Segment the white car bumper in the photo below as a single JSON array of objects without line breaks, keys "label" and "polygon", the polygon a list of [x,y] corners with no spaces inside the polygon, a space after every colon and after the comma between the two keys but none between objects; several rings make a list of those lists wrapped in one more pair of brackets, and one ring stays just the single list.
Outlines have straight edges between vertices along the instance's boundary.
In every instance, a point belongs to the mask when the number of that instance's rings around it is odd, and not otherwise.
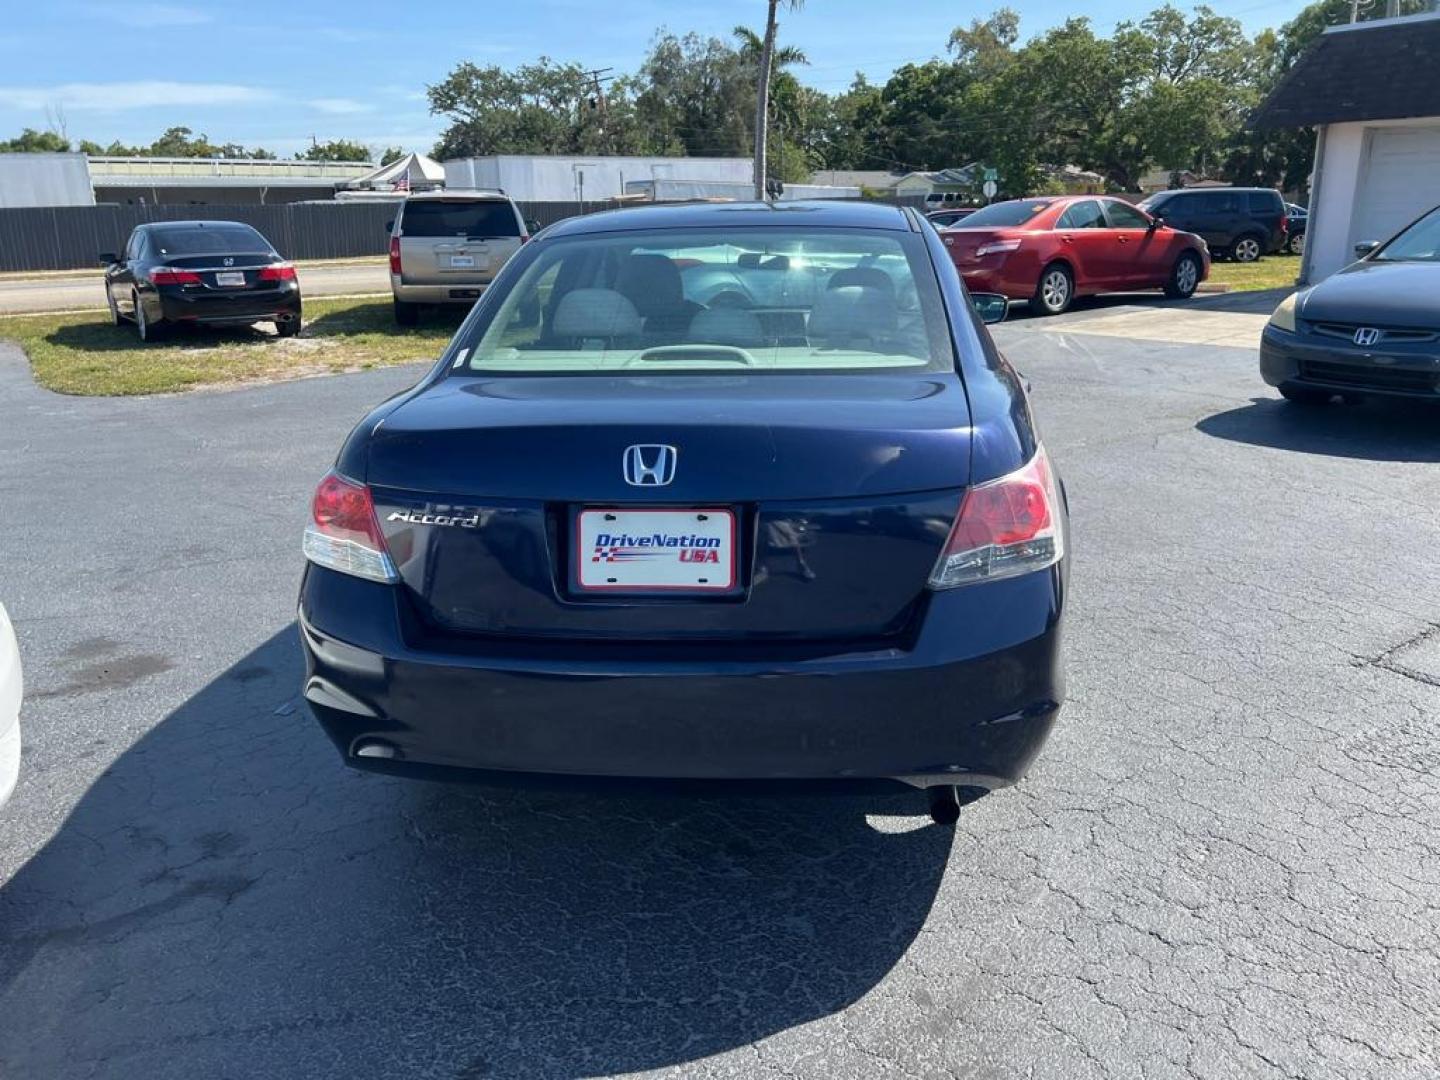
[{"label": "white car bumper", "polygon": [[13,791],[18,777],[21,745],[19,722],[19,712],[22,696],[22,674],[17,642],[4,607],[0,604],[0,806],[5,803]]}]

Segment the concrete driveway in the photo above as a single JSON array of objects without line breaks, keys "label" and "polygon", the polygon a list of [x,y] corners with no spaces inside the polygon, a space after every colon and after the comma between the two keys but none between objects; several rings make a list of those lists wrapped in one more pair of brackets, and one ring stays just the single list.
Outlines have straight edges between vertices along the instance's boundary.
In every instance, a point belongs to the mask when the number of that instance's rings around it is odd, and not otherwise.
[{"label": "concrete driveway", "polygon": [[[0,276],[0,315],[75,310],[104,309],[105,302],[102,278],[97,271],[81,274],[25,277],[12,275]],[[383,259],[361,262],[299,264],[299,277],[303,295],[309,297],[390,293],[388,265]]]},{"label": "concrete driveway", "polygon": [[1263,328],[1277,304],[1294,289],[1279,289],[1195,297],[1185,301],[1172,301],[1153,293],[1107,295],[1078,301],[1073,309],[1062,316],[1046,318],[1031,314],[1026,304],[1011,305],[1012,325],[1026,330],[1184,344],[1258,349]]},{"label": "concrete driveway", "polygon": [[919,797],[706,801],[595,798],[410,783],[346,772],[303,708],[293,614],[308,493],[351,423],[416,373],[396,370],[154,400],[71,400],[35,390],[15,349],[0,345],[0,582],[19,631],[29,690],[21,787],[0,818],[0,1071],[7,1080],[235,1077],[445,1078],[594,1076],[1232,1080],[1239,1077],[1430,1080],[1440,1071],[1440,661],[1435,650],[1440,443],[1433,413],[1363,407],[1305,411],[1282,404],[1257,381],[1253,351],[1054,332],[1046,325],[1001,327],[1000,340],[1035,386],[1036,408],[1074,509],[1068,705],[1054,739],[1025,784],[968,807],[956,832],[929,826]]}]

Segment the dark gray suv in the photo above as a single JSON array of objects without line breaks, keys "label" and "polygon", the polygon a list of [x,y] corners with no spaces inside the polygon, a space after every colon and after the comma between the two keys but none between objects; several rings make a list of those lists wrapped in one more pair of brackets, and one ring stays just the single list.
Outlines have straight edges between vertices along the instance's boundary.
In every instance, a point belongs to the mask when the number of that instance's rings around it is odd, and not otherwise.
[{"label": "dark gray suv", "polygon": [[1139,206],[1153,216],[1163,218],[1167,226],[1201,235],[1214,255],[1249,262],[1284,249],[1287,238],[1286,205],[1280,193],[1273,188],[1196,188],[1159,192],[1142,201]]}]

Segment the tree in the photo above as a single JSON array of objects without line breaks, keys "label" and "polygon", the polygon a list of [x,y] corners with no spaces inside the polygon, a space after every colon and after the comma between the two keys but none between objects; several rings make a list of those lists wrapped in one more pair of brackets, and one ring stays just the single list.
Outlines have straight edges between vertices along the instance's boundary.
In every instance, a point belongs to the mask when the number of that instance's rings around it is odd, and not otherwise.
[{"label": "tree", "polygon": [[437,157],[479,156],[499,153],[544,154],[633,152],[634,135],[629,115],[631,104],[620,80],[602,100],[593,95],[594,82],[578,63],[558,63],[543,55],[534,63],[511,68],[465,62],[457,66],[445,80],[427,89],[432,114],[447,116],[451,122],[433,151]]},{"label": "tree", "polygon": [[298,157],[302,160],[315,161],[368,162],[372,160],[372,154],[369,148],[362,144],[349,140],[339,139],[321,143],[316,143],[309,147]]},{"label": "tree", "polygon": [[[754,195],[757,200],[763,200],[766,194],[767,166],[766,162],[770,84],[775,51],[775,41],[777,30],[777,7],[782,0],[768,0],[766,25],[758,69],[754,134]],[[783,0],[789,10],[797,10],[804,0]]]},{"label": "tree", "polygon": [[744,156],[753,134],[749,125],[747,103],[753,103],[753,68],[748,69],[734,48],[718,38],[690,34],[680,37],[664,32],[657,36],[633,86],[636,124],[650,153],[714,156]]},{"label": "tree", "polygon": [[[818,124],[828,101],[821,103],[825,95],[804,86],[787,68],[808,63],[807,55],[799,47],[776,44],[771,59],[767,139],[767,171],[770,176],[788,182],[799,182],[807,179],[818,161],[806,149],[812,140],[814,126]],[[742,65],[758,83],[764,48],[764,39],[746,27],[737,25],[732,32],[738,43],[737,52]]]},{"label": "tree", "polygon": [[386,149],[383,153],[380,160],[381,165],[387,165],[399,160],[407,155],[407,151],[401,147],[395,146]]},{"label": "tree", "polygon": [[27,127],[15,138],[0,143],[0,153],[62,153],[71,151],[71,143],[61,135],[53,131],[39,131]]}]

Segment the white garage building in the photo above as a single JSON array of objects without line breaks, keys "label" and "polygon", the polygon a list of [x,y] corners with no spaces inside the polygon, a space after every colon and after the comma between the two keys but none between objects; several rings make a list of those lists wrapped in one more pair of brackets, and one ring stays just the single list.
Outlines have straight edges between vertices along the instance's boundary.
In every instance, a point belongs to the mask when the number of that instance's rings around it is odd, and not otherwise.
[{"label": "white garage building", "polygon": [[1255,128],[1314,127],[1316,132],[1315,166],[1311,182],[1310,214],[1299,282],[1311,285],[1352,262],[1356,243],[1384,240],[1440,202],[1440,14],[1431,13],[1338,26],[1328,29],[1279,84],[1251,120]]}]

